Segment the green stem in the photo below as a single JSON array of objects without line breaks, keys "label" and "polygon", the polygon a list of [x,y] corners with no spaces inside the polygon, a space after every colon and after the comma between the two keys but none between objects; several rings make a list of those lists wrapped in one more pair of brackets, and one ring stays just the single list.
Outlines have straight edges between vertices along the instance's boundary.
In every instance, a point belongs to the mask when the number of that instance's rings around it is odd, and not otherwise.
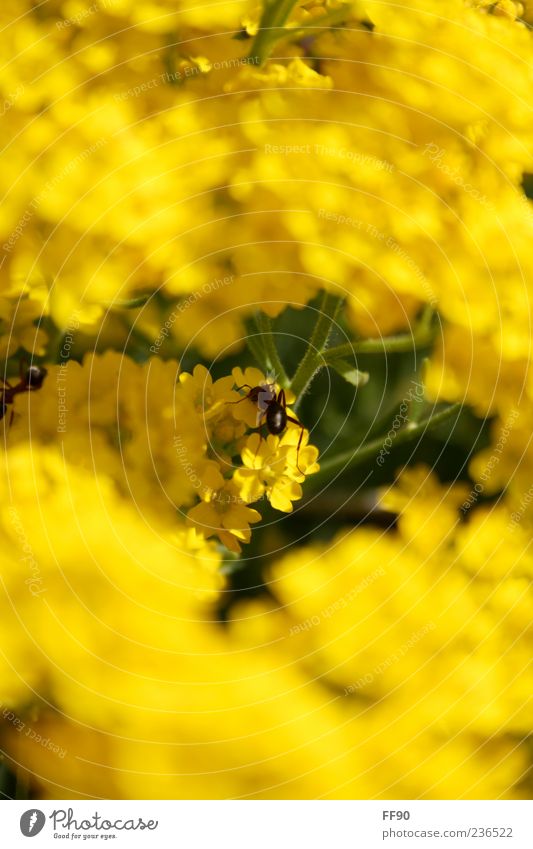
[{"label": "green stem", "polygon": [[426,407],[425,398],[425,387],[423,382],[420,378],[421,376],[420,372],[425,369],[429,358],[425,358],[422,360],[421,367],[417,370],[416,379],[416,385],[417,391],[421,386],[422,392],[415,391],[414,393],[411,391],[408,403],[408,411],[407,415],[409,423],[411,427],[422,419],[423,414]]},{"label": "green stem", "polygon": [[337,314],[342,304],[342,299],[324,290],[317,321],[310,341],[306,351],[291,381],[291,390],[296,394],[296,401],[292,406],[296,408],[309,385],[318,372],[325,364],[325,351],[329,337],[334,325]]},{"label": "green stem", "polygon": [[287,388],[289,381],[286,372],[280,358],[275,344],[271,320],[265,313],[259,312],[256,316],[256,322],[265,354],[268,370],[276,375],[276,380],[282,388]]},{"label": "green stem", "polygon": [[431,328],[418,328],[414,333],[374,339],[369,339],[342,344],[328,350],[325,355],[326,362],[330,362],[335,359],[342,358],[355,354],[376,354],[406,352],[430,346],[435,338],[435,330]]},{"label": "green stem", "polygon": [[260,22],[258,31],[254,39],[250,55],[257,65],[261,66],[268,58],[275,43],[283,32],[284,27],[297,0],[270,0],[265,6]]},{"label": "green stem", "polygon": [[[292,27],[284,32],[288,37],[299,40],[305,37],[309,33],[313,33],[319,36],[323,30],[334,27],[338,24],[344,24],[352,11],[353,3],[346,3],[345,5],[318,18],[313,19],[311,23],[304,24],[300,27]],[[281,36],[278,41],[284,36]]]},{"label": "green stem", "polygon": [[285,25],[295,3],[290,0],[285,3],[280,3],[278,15],[274,14],[275,10],[266,8],[261,20],[259,29],[252,46],[251,56],[260,67],[269,57],[275,45],[284,38],[299,40],[303,38],[310,32],[320,35],[321,31],[345,22],[352,10],[352,3],[347,3],[343,6],[315,19],[311,22],[298,27],[285,28]]},{"label": "green stem", "polygon": [[422,312],[419,322],[418,327],[421,332],[430,332],[434,324],[434,321],[436,314],[434,306],[431,304],[426,304]]},{"label": "green stem", "polygon": [[105,301],[99,302],[99,305],[108,308],[136,309],[147,303],[153,293],[149,293],[129,299],[115,299],[112,301]]},{"label": "green stem", "polygon": [[56,364],[56,363],[60,363],[61,357],[60,357],[63,347],[66,331],[64,328],[57,328],[54,334],[49,337],[49,344],[46,358],[48,362]]},{"label": "green stem", "polygon": [[381,337],[377,339],[368,339],[357,342],[349,343],[330,350],[327,355],[332,358],[349,356],[354,353],[376,353],[380,354],[385,353],[410,352],[419,348],[429,347],[434,343],[437,332],[437,325],[435,321],[435,311],[432,305],[428,304],[424,308],[416,326],[411,334],[401,334],[389,337]]},{"label": "green stem", "polygon": [[[373,440],[357,450],[348,450],[321,463],[320,472],[311,479],[312,483],[322,479],[325,474],[330,475],[335,472],[349,468],[352,469],[378,454],[383,447],[385,437],[381,436]],[[456,403],[433,415],[417,423],[410,423],[397,433],[393,443],[394,447],[405,444],[446,421],[461,409],[461,405]]]},{"label": "green stem", "polygon": [[266,354],[262,338],[259,334],[254,334],[250,333],[247,335],[246,342],[247,346],[255,359],[258,366],[261,370],[265,370]]}]

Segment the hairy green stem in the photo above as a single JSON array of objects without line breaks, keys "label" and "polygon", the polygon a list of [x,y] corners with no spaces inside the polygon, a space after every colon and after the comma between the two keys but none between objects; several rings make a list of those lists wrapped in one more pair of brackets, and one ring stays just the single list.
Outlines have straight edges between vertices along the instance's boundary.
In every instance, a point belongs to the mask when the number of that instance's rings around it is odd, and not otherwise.
[{"label": "hairy green stem", "polygon": [[435,330],[423,328],[413,333],[374,339],[369,339],[347,343],[329,349],[325,355],[326,364],[335,359],[348,357],[354,354],[376,354],[406,352],[430,346],[435,338]]},{"label": "hairy green stem", "polygon": [[261,337],[261,341],[264,351],[268,370],[276,375],[276,381],[281,387],[286,388],[289,382],[286,372],[280,358],[275,344],[271,320],[265,313],[261,312],[256,315],[256,324]]},{"label": "hairy green stem", "polygon": [[246,343],[248,348],[252,354],[259,368],[264,372],[266,359],[266,354],[263,342],[262,337],[259,333],[255,334],[248,333],[246,340]]},{"label": "hairy green stem", "polygon": [[259,28],[251,48],[250,57],[260,66],[267,60],[275,43],[283,32],[284,27],[297,0],[271,0],[267,1],[260,21]]},{"label": "hairy green stem", "polygon": [[352,3],[347,3],[339,8],[334,10],[299,27],[285,27],[292,9],[296,4],[295,0],[281,0],[281,2],[275,2],[267,4],[251,49],[250,57],[260,66],[268,59],[275,45],[284,38],[301,39],[311,32],[319,34],[324,30],[344,23],[352,10]]},{"label": "hairy green stem", "polygon": [[342,299],[324,290],[317,321],[310,341],[306,351],[291,381],[291,390],[296,394],[296,401],[292,406],[296,408],[312,380],[318,372],[325,364],[325,349],[339,310],[342,303]]},{"label": "hairy green stem", "polygon": [[352,10],[353,3],[347,3],[342,6],[320,17],[314,18],[311,23],[304,24],[300,27],[293,27],[285,29],[284,34],[279,37],[276,41],[280,41],[283,35],[296,39],[301,39],[312,33],[320,35],[322,31],[340,25],[344,24]]},{"label": "hairy green stem", "polygon": [[[321,463],[320,472],[310,479],[311,483],[319,482],[323,483],[323,477],[344,469],[352,469],[375,456],[383,447],[385,437],[381,436],[375,439],[358,449],[345,451]],[[461,405],[456,403],[421,421],[408,424],[402,429],[398,431],[393,443],[394,447],[404,444],[419,437],[427,431],[441,424],[451,418],[460,411]]]}]

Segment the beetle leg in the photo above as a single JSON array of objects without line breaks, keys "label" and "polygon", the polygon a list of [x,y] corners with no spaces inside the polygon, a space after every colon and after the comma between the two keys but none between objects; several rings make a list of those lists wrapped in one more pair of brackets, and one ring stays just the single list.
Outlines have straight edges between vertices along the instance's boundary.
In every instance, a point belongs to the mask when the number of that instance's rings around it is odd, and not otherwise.
[{"label": "beetle leg", "polygon": [[299,425],[301,429],[299,438],[297,446],[297,462],[296,466],[299,473],[305,476],[305,474],[299,466],[299,453],[303,436],[305,429],[304,425],[293,417],[287,415],[287,421],[295,424]]},{"label": "beetle leg", "polygon": [[245,396],[244,396],[237,401],[231,402],[224,402],[228,405],[235,405],[240,403],[245,400],[249,400],[249,396],[247,395]]},{"label": "beetle leg", "polygon": [[256,458],[260,447],[264,437],[261,431],[262,424],[261,419],[266,416],[266,410],[261,412],[258,418],[257,431],[259,436],[259,440],[254,457],[254,459]]},{"label": "beetle leg", "polygon": [[[249,392],[248,394],[244,396],[237,401],[233,402],[226,402],[226,404],[232,405],[241,403],[243,401],[249,399]],[[250,384],[243,384],[242,386],[236,387],[236,391],[239,391],[245,388],[247,388],[251,390],[254,388],[249,385]]]},{"label": "beetle leg", "polygon": [[295,418],[291,416],[287,415],[287,421],[298,425],[302,428],[302,431],[306,429],[304,426],[300,421]]}]

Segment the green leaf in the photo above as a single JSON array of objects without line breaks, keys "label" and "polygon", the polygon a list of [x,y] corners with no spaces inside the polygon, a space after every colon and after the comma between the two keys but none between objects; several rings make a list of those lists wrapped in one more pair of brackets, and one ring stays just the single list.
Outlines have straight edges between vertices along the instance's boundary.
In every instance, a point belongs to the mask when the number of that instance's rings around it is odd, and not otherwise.
[{"label": "green leaf", "polygon": [[136,309],[142,306],[147,303],[151,296],[151,293],[147,293],[127,300],[116,299],[113,305],[125,309]]},{"label": "green leaf", "polygon": [[329,365],[349,383],[356,387],[361,387],[367,384],[369,379],[369,373],[360,371],[354,367],[351,363],[341,359],[334,359]]},{"label": "green leaf", "polygon": [[136,309],[146,304],[153,295],[152,291],[129,299],[124,299],[116,298],[111,301],[96,302],[101,306],[108,308],[125,309]]}]

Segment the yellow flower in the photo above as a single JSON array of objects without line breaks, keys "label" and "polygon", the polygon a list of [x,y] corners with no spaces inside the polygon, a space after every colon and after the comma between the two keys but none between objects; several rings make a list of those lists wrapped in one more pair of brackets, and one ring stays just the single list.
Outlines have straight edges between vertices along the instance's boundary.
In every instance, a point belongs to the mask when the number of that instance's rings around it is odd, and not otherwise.
[{"label": "yellow flower", "polygon": [[240,542],[249,543],[251,536],[250,524],[260,521],[261,515],[255,510],[247,506],[240,497],[239,490],[233,483],[229,482],[217,490],[210,493],[209,499],[200,503],[189,510],[187,516],[187,523],[196,528],[207,538],[217,533],[221,542],[230,550],[237,553],[241,551]]},{"label": "yellow flower", "polygon": [[[206,431],[209,455],[216,459],[223,474],[232,478],[223,485],[221,481],[207,485],[205,480],[198,493],[203,502],[192,507],[188,513],[188,521],[209,537],[217,533],[221,541],[232,551],[241,551],[239,542],[249,542],[251,534],[249,524],[260,520],[260,513],[245,506],[259,500],[265,495],[275,509],[287,512],[292,511],[292,502],[302,497],[301,481],[318,470],[316,447],[308,445],[308,433],[291,422],[281,437],[268,436],[265,440],[257,433],[245,438],[245,427],[256,427],[263,423],[268,403],[277,394],[279,387],[256,368],[234,369],[231,377],[222,378],[214,382],[206,369],[200,365],[195,367],[193,375],[180,374],[180,386],[188,401],[193,404],[197,414],[202,417]],[[242,441],[245,445],[240,452],[244,467],[234,466],[232,459]],[[256,402],[246,396],[250,390],[258,386],[265,388]],[[203,474],[196,470],[199,479],[203,481]],[[233,387],[241,390],[240,396]],[[295,397],[288,391],[288,398]]]},{"label": "yellow flower", "polygon": [[395,484],[383,492],[381,502],[384,507],[399,514],[398,521],[401,530],[410,540],[412,547],[419,545],[422,553],[427,554],[452,543],[454,535],[460,520],[458,510],[468,500],[469,488],[467,484],[457,484],[445,492],[438,480],[429,467],[420,465],[410,468],[404,469]]},{"label": "yellow flower", "polygon": [[[276,376],[266,376],[257,368],[249,367],[244,370],[236,366],[232,371],[235,389],[240,391],[240,398],[235,395],[232,414],[234,418],[245,423],[248,428],[254,428],[264,423],[267,404],[278,394],[280,388],[276,381]],[[247,396],[250,390],[261,386],[263,391],[259,395],[257,403]],[[287,400],[295,398],[291,393],[287,392]]]},{"label": "yellow flower", "polygon": [[296,471],[297,480],[303,481],[307,475],[313,474],[319,471],[320,467],[317,461],[318,455],[318,449],[314,446],[308,444],[310,436],[308,429],[302,430],[292,423],[282,435],[280,444],[282,448],[287,449],[287,462],[289,467]]},{"label": "yellow flower", "polygon": [[333,87],[333,82],[331,78],[315,71],[303,60],[298,57],[283,65],[272,62],[268,63],[266,68],[259,69],[253,65],[245,65],[243,69],[231,83],[226,84],[226,91],[281,87],[301,86],[305,88],[311,88],[328,89]]},{"label": "yellow flower", "polygon": [[236,471],[233,479],[238,487],[244,501],[248,503],[259,500],[265,493],[274,508],[286,512],[292,512],[292,502],[302,497],[302,490],[299,481],[305,479],[305,475],[318,471],[316,460],[318,453],[316,447],[304,445],[299,451],[294,446],[300,432],[295,425],[289,425],[287,433],[280,437],[269,434],[266,439],[257,434],[251,434],[241,454],[244,467]]},{"label": "yellow flower", "polygon": [[208,370],[202,365],[195,365],[192,375],[184,372],[179,377],[183,396],[193,404],[197,413],[201,413],[206,421],[214,417],[217,413],[222,414],[225,403],[233,398],[231,391],[233,382],[231,377],[223,378],[214,382]]},{"label": "yellow flower", "polygon": [[5,297],[0,298],[0,357],[5,360],[22,348],[33,355],[42,356],[45,352],[45,346],[47,339],[47,334],[36,324],[42,318],[43,314],[41,305],[33,299],[13,294],[11,298]]},{"label": "yellow flower", "polygon": [[[288,511],[291,501],[301,497],[301,481],[318,469],[316,448],[308,445],[308,433],[291,424],[280,438],[268,437],[274,454],[268,458],[269,469],[258,473],[268,480],[268,486],[255,486],[251,496],[250,483],[237,476],[241,468],[239,455],[247,441],[247,425],[257,426],[258,406],[234,391],[236,377],[265,382],[264,375],[253,369],[214,380],[204,365],[197,365],[191,374],[178,372],[178,363],[153,357],[141,366],[127,357],[111,351],[103,355],[86,355],[82,365],[72,360],[48,368],[48,376],[39,392],[16,399],[16,418],[9,437],[12,444],[38,440],[42,445],[54,445],[60,437],[66,459],[75,467],[89,468],[114,480],[117,490],[134,498],[144,513],[174,516],[177,511],[187,513],[208,536],[221,527],[220,539],[232,550],[250,539],[249,523],[257,521],[260,514],[243,506],[265,493],[275,508]],[[302,434],[302,444],[298,452],[296,442]]]},{"label": "yellow flower", "polygon": [[[290,624],[286,629],[292,655],[349,701],[357,718],[359,744],[378,745],[383,736],[388,742],[385,775],[379,765],[388,789],[408,785],[408,794],[443,798],[490,793],[489,785],[505,796],[521,795],[516,782],[528,756],[522,744],[530,724],[527,714],[528,684],[525,677],[532,634],[526,625],[527,587],[533,566],[520,532],[514,537],[508,508],[503,505],[461,525],[458,532],[452,533],[453,513],[457,522],[464,487],[444,486],[422,469],[400,478],[401,491],[393,488],[386,503],[402,510],[397,533],[385,533],[370,526],[341,533],[327,544],[295,549],[273,566],[271,584]],[[413,768],[407,780],[400,764],[408,753]],[[478,765],[481,749],[491,765],[490,775]],[[412,511],[412,521],[404,521],[405,510]]]}]

